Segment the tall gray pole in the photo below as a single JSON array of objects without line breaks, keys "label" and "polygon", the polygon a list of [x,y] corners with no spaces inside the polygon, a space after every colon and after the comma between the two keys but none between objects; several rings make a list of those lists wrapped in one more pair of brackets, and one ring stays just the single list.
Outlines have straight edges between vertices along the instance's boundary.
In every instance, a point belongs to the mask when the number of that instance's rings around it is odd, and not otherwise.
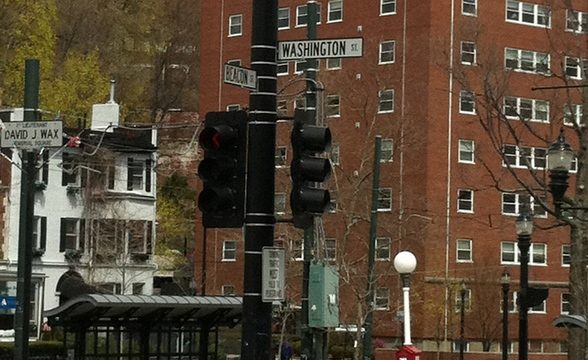
[{"label": "tall gray pole", "polygon": [[271,303],[262,301],[262,247],[273,246],[275,221],[274,212],[275,147],[277,114],[276,110],[277,72],[276,56],[277,42],[277,0],[252,0],[252,27],[251,68],[256,71],[258,79],[258,89],[251,93],[248,132],[247,179],[246,208],[244,231],[245,244],[244,259],[244,280],[241,360],[269,360],[271,356],[271,336],[272,330]]},{"label": "tall gray pole", "polygon": [[[36,171],[35,162],[35,152],[23,150],[22,157],[23,161],[21,175],[21,192],[20,196],[19,229],[18,263],[17,268],[17,304],[15,312],[15,336],[14,359],[25,360],[29,358],[29,329],[31,294],[32,260],[33,236],[34,196],[34,175]],[[39,84],[39,59],[26,59],[25,64],[24,109],[24,121],[36,121],[38,116]]]},{"label": "tall gray pole", "polygon": [[375,139],[374,160],[372,184],[372,199],[370,219],[370,228],[369,239],[368,258],[367,299],[366,303],[368,304],[366,311],[367,311],[365,322],[365,332],[363,340],[363,356],[364,360],[370,360],[372,356],[372,333],[373,325],[374,293],[374,275],[375,251],[375,246],[377,235],[377,215],[379,192],[380,163],[381,153],[381,143],[382,137],[378,134]]}]

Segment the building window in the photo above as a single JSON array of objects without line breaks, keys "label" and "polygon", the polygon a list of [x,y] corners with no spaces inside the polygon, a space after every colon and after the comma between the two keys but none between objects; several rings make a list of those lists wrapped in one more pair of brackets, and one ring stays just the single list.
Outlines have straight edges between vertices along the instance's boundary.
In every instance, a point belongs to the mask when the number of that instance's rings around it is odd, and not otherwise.
[{"label": "building window", "polygon": [[233,60],[228,60],[227,63],[228,65],[237,66],[241,66],[241,60],[239,59],[231,59]]},{"label": "building window", "polygon": [[588,32],[588,12],[581,12],[567,9],[566,14],[566,30],[581,33]]},{"label": "building window", "polygon": [[336,166],[340,165],[340,145],[338,144],[332,144],[331,147],[329,155],[330,161],[332,166]]},{"label": "building window", "polygon": [[470,91],[466,91],[462,90],[461,92],[460,90],[460,107],[459,109],[460,113],[467,114],[474,114],[476,113],[475,104],[475,95],[474,93]]},{"label": "building window", "polygon": [[237,14],[239,15],[233,15],[229,17],[229,37],[236,36],[241,36],[242,34],[242,24],[243,26],[242,20],[243,18],[241,14]]},{"label": "building window", "polygon": [[573,57],[569,57],[565,56],[565,74],[572,79],[582,80],[584,76],[584,73],[588,72],[588,59],[582,59]]},{"label": "building window", "polygon": [[286,167],[287,165],[287,147],[285,146],[277,146],[275,152],[275,166],[278,167]]},{"label": "building window", "polygon": [[137,283],[132,283],[132,294],[135,295],[142,295],[143,293],[145,283],[139,282],[135,282]]},{"label": "building window", "polygon": [[520,147],[515,145],[505,144],[502,149],[503,157],[503,166],[509,166],[515,168],[523,168],[538,169],[543,170],[546,166],[546,159],[547,149],[543,148],[525,147]]},{"label": "building window", "polygon": [[122,294],[122,285],[119,283],[111,282],[108,282],[104,283],[100,283],[96,284],[97,287],[102,290],[107,294],[114,294],[118,295]]},{"label": "building window", "polygon": [[[308,23],[308,10],[307,5],[299,5],[301,6],[297,6],[297,15],[296,26],[306,26]],[[320,15],[320,3],[316,3],[317,13],[317,24],[320,24],[320,20],[321,16]]]},{"label": "building window", "polygon": [[511,0],[507,1],[506,21],[532,25],[543,27],[550,27],[550,8],[542,5]]},{"label": "building window", "polygon": [[326,209],[328,213],[336,213],[338,208],[337,205],[337,193],[333,191],[330,191],[330,200],[327,206],[327,209]]},{"label": "building window", "polygon": [[223,240],[222,259],[224,261],[236,261],[236,249],[237,245],[236,241],[232,240],[225,240],[224,242]]},{"label": "building window", "polygon": [[296,261],[303,261],[304,259],[304,243],[303,239],[292,239],[290,242],[290,258]]},{"label": "building window", "polygon": [[46,249],[47,229],[47,217],[34,216],[33,219],[33,244],[32,242],[33,249]]},{"label": "building window", "polygon": [[[460,340],[454,340],[452,343],[453,352],[458,353],[460,352],[462,341]],[[463,346],[464,352],[470,352],[470,342],[466,340],[463,340]]]},{"label": "building window", "polygon": [[550,58],[549,54],[532,51],[508,48],[505,49],[505,67],[509,70],[542,74],[549,74],[550,70]]},{"label": "building window", "polygon": [[518,216],[524,204],[529,204],[533,212],[533,217],[543,218],[547,217],[547,213],[545,209],[541,206],[541,201],[535,199],[528,194],[508,193],[502,193],[502,215]]},{"label": "building window", "polygon": [[[520,253],[516,242],[501,242],[501,264],[518,264],[520,261]],[[538,243],[531,243],[529,251],[529,265],[547,265],[547,251],[546,244]]]},{"label": "building window", "polygon": [[277,108],[278,121],[283,120],[279,118],[287,115],[288,109],[288,104],[287,100],[277,100],[276,106]]},{"label": "building window", "polygon": [[343,0],[329,0],[328,5],[328,22],[338,22],[342,21],[343,15]]},{"label": "building window", "polygon": [[379,92],[378,97],[379,95],[379,103],[378,112],[381,113],[389,113],[394,111],[394,90],[392,89],[387,89]]},{"label": "building window", "polygon": [[571,245],[567,244],[561,246],[561,262],[562,266],[567,267],[569,267],[571,263]]},{"label": "building window", "polygon": [[375,251],[376,249],[375,260],[378,261],[390,261],[391,247],[391,239],[387,237],[378,237],[377,239],[376,237]]},{"label": "building window", "polygon": [[241,105],[239,104],[230,104],[226,106],[226,111],[239,111],[241,109]]},{"label": "building window", "polygon": [[472,252],[472,240],[460,239],[457,240],[456,249],[457,253],[456,254],[457,262],[471,262],[473,261]]},{"label": "building window", "polygon": [[339,95],[328,95],[326,101],[326,116],[329,117],[339,117],[340,115],[340,99]]},{"label": "building window", "polygon": [[476,45],[474,42],[462,41],[461,44],[461,63],[465,65],[474,65],[476,62]]},{"label": "building window", "polygon": [[380,188],[378,193],[377,206],[377,211],[382,212],[391,211],[392,209],[392,190],[389,188]]},{"label": "building window", "polygon": [[374,294],[374,310],[388,310],[389,308],[389,292],[390,294],[389,288],[376,288]]},{"label": "building window", "polygon": [[326,69],[329,70],[334,70],[341,69],[342,67],[342,59],[340,58],[329,58],[327,59],[326,60]]},{"label": "building window", "polygon": [[235,296],[235,287],[232,285],[223,285],[222,288],[222,295],[225,296]]},{"label": "building window", "polygon": [[288,75],[289,73],[289,62],[279,62],[277,65],[277,75],[280,76]]},{"label": "building window", "polygon": [[286,210],[286,194],[284,193],[276,193],[274,199],[274,205],[276,214],[281,214],[279,215],[285,214]]},{"label": "building window", "polygon": [[381,144],[380,162],[383,163],[388,162],[392,162],[393,158],[393,146],[394,144],[392,139],[382,139]]},{"label": "building window", "polygon": [[279,8],[278,11],[278,30],[289,29],[290,25],[290,9],[288,8]]},{"label": "building window", "polygon": [[560,313],[563,314],[569,314],[571,311],[571,305],[570,300],[571,302],[571,297],[569,293],[561,293],[561,298],[560,305],[561,303],[560,309],[561,307]]},{"label": "building window", "polygon": [[379,44],[379,64],[385,64],[394,63],[395,59],[395,41],[384,41]]},{"label": "building window", "polygon": [[506,117],[510,119],[518,119],[527,121],[549,122],[549,102],[544,100],[530,99],[518,97],[504,96],[504,102],[503,111]]},{"label": "building window", "polygon": [[136,159],[132,158],[127,158],[127,190],[132,191],[143,190],[147,192],[151,192],[151,159],[141,160]]},{"label": "building window", "polygon": [[529,308],[529,313],[546,313],[546,302],[545,299],[542,303],[536,306]]},{"label": "building window", "polygon": [[459,150],[459,154],[458,161],[461,163],[474,163],[474,157],[475,145],[474,141],[470,140],[468,140],[460,139],[458,145]]},{"label": "building window", "polygon": [[462,0],[462,14],[465,15],[476,16],[477,12],[477,0]]},{"label": "building window", "polygon": [[475,212],[474,211],[473,205],[474,201],[474,193],[472,190],[468,189],[459,189],[458,192],[458,201],[457,208],[458,212],[471,213]]},{"label": "building window", "polygon": [[62,186],[80,186],[81,184],[80,168],[79,164],[75,160],[73,154],[67,153],[63,153],[62,158]]},{"label": "building window", "polygon": [[[465,311],[470,311],[471,307],[471,289],[465,289],[464,303],[463,303]],[[461,311],[462,302],[461,295],[461,290],[457,291],[456,290],[455,303],[455,311],[457,312]]]},{"label": "building window", "polygon": [[583,110],[583,105],[574,104],[570,105],[566,104],[563,109],[564,117],[563,121],[565,125],[571,126],[575,125],[579,126],[583,126],[582,122]]},{"label": "building window", "polygon": [[325,238],[325,260],[330,261],[332,261],[336,260],[336,239],[331,238],[327,238],[326,240]]},{"label": "building window", "polygon": [[396,13],[396,0],[380,0],[380,15],[391,15]]},{"label": "building window", "polygon": [[83,249],[84,245],[83,242],[84,226],[83,227],[84,222],[83,219],[71,218],[61,218],[60,231],[60,245],[59,249],[61,253],[67,250],[74,250]]},{"label": "building window", "polygon": [[151,221],[139,220],[131,220],[126,223],[126,228],[128,239],[128,248],[130,253],[135,254],[150,254],[152,249],[153,228],[153,224]]},{"label": "building window", "polygon": [[299,97],[295,99],[294,104],[294,108],[297,109],[306,109],[306,98],[304,97]]},{"label": "building window", "polygon": [[299,61],[295,61],[295,68],[294,72],[297,74],[303,73],[308,67],[309,63],[305,60],[297,60]]}]

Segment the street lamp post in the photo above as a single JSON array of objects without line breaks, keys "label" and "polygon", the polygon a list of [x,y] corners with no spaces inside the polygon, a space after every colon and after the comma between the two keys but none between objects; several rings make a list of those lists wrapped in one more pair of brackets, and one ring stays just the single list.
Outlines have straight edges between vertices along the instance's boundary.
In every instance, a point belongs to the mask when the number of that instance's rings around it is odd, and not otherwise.
[{"label": "street lamp post", "polygon": [[464,281],[462,281],[460,291],[460,337],[459,352],[459,356],[460,360],[464,360],[465,336],[464,338],[465,318],[465,301],[467,289]]},{"label": "street lamp post", "polygon": [[519,303],[519,360],[527,360],[528,348],[528,321],[527,317],[528,313],[528,270],[529,252],[531,236],[533,229],[533,220],[529,210],[528,204],[524,204],[516,221],[516,227],[517,239],[520,255],[520,280]]},{"label": "street lamp post", "polygon": [[394,261],[394,266],[396,270],[401,276],[403,288],[403,302],[404,324],[404,345],[408,346],[412,345],[411,337],[410,318],[410,301],[409,297],[410,285],[410,274],[415,270],[417,262],[415,255],[408,251],[402,251],[395,256]]},{"label": "street lamp post", "polygon": [[550,146],[547,153],[549,174],[550,180],[549,186],[552,193],[555,210],[558,215],[560,214],[564,195],[568,187],[568,179],[572,164],[574,155],[570,145],[565,140],[562,129],[558,137],[557,141]]},{"label": "street lamp post", "polygon": [[509,345],[508,336],[508,326],[509,304],[510,275],[505,267],[501,278],[502,294],[503,295],[502,312],[502,360],[508,360],[508,349]]}]

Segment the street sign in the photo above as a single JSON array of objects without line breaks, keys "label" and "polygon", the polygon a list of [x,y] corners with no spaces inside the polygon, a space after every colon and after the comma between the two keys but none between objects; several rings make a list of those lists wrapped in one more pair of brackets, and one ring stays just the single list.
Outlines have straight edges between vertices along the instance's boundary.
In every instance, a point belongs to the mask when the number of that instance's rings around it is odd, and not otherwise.
[{"label": "street sign", "polygon": [[9,309],[15,309],[16,307],[16,298],[17,297],[13,296],[0,295],[0,310]]},{"label": "street sign", "polygon": [[287,41],[278,42],[278,60],[281,61],[307,59],[332,58],[338,58],[361,57],[362,53],[363,38],[348,38],[344,39],[331,39]]},{"label": "street sign", "polygon": [[228,64],[224,64],[224,82],[253,90],[257,90],[257,78],[256,71],[249,69],[241,67]]},{"label": "street sign", "polygon": [[4,128],[0,130],[0,146],[3,148],[11,148],[15,147],[19,149],[29,150],[38,149],[44,147],[61,147],[63,143],[62,121],[19,121],[17,122],[3,122]]},{"label": "street sign", "polygon": [[262,247],[262,302],[285,301],[285,251],[283,248],[267,247]]}]

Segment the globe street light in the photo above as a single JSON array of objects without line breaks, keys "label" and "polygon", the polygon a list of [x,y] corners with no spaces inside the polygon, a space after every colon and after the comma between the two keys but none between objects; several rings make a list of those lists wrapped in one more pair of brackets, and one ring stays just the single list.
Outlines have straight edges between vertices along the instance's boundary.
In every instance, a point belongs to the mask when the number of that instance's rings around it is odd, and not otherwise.
[{"label": "globe street light", "polygon": [[505,268],[501,277],[501,282],[503,299],[502,308],[503,313],[502,316],[502,360],[508,360],[508,349],[509,345],[508,336],[508,326],[509,304],[510,275],[506,268]]},{"label": "globe street light", "polygon": [[516,221],[516,228],[517,238],[520,255],[520,280],[519,303],[519,360],[527,360],[528,346],[528,319],[527,321],[529,293],[528,284],[528,266],[531,235],[533,231],[533,220],[529,210],[528,204],[524,204]]},{"label": "globe street light", "polygon": [[568,186],[568,179],[572,164],[574,155],[570,145],[565,140],[562,129],[558,137],[557,141],[550,146],[547,152],[547,164],[549,172],[550,181],[549,186],[552,193],[556,214],[560,214],[563,197]]},{"label": "globe street light", "polygon": [[396,270],[401,276],[403,287],[403,302],[404,324],[404,345],[407,346],[412,345],[411,339],[409,294],[410,288],[410,275],[415,269],[417,264],[416,257],[410,251],[402,251],[396,255],[394,259],[394,266]]}]

